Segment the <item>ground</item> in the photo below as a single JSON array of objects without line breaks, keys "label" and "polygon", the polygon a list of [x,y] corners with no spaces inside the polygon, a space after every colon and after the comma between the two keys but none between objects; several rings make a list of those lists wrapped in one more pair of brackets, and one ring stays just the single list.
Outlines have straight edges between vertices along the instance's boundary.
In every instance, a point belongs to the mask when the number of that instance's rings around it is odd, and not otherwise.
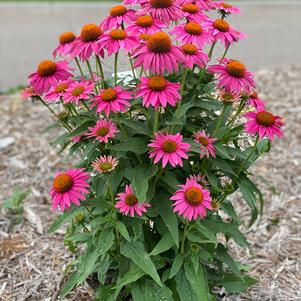
[{"label": "ground", "polygon": [[[54,172],[58,169],[71,166],[71,160],[57,154],[57,150],[48,144],[59,130],[44,131],[54,120],[41,105],[21,101],[18,95],[0,96],[0,126],[1,130],[0,143],[0,202],[9,197],[18,186],[23,191],[30,187],[32,191],[25,201],[25,221],[14,226],[11,218],[3,208],[0,213],[0,301],[23,301],[27,300],[54,301],[58,299],[58,292],[63,280],[63,270],[73,259],[63,245],[63,231],[48,236],[47,229],[56,216],[50,209],[48,192]],[[284,117],[285,122],[284,137],[276,140],[270,153],[260,160],[252,170],[256,181],[265,193],[266,204],[262,218],[249,229],[243,229],[250,243],[250,250],[241,249],[232,245],[232,253],[239,259],[251,266],[251,274],[259,279],[259,283],[240,296],[227,296],[220,300],[229,301],[250,300],[254,301],[275,300],[283,301],[301,300],[300,237],[301,199],[301,127],[300,123],[301,111],[301,67],[294,66],[271,70],[260,70],[256,75],[261,98],[266,99],[270,110]],[[65,300],[92,300],[92,291],[87,283],[70,294]],[[238,194],[235,198],[235,205],[239,208],[240,215],[245,221],[249,213]]]}]

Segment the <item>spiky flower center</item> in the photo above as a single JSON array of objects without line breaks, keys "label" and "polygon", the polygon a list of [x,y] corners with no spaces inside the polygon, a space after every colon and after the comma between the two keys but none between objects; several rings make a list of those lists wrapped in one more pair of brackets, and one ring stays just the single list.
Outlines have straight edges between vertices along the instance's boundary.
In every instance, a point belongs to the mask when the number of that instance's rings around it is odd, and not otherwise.
[{"label": "spiky flower center", "polygon": [[258,96],[257,92],[253,91],[250,95],[250,98],[253,99],[257,99],[258,97]]},{"label": "spiky flower center", "polygon": [[109,34],[112,39],[115,40],[124,40],[127,36],[127,34],[125,30],[119,29],[113,29]]},{"label": "spiky flower center", "polygon": [[98,137],[102,137],[106,136],[109,132],[109,127],[105,126],[103,127],[101,127],[96,130],[96,134]]},{"label": "spiky flower center", "polygon": [[160,76],[154,76],[150,78],[149,77],[148,85],[151,90],[156,91],[163,91],[166,87],[167,83],[165,78]]},{"label": "spiky flower center", "polygon": [[193,45],[195,44],[187,43],[189,44],[184,44],[182,47],[183,52],[187,55],[192,55],[196,54],[198,50],[197,46]]},{"label": "spiky flower center", "polygon": [[256,116],[256,120],[260,125],[267,126],[271,126],[275,124],[275,120],[276,120],[275,116],[271,113],[270,112],[262,111],[263,112],[258,112]]},{"label": "spiky flower center", "polygon": [[73,180],[71,176],[70,175],[66,173],[63,173],[59,175],[54,179],[53,186],[56,192],[61,193],[67,192],[68,191],[72,188],[73,184]]},{"label": "spiky flower center", "polygon": [[68,84],[66,83],[61,83],[57,85],[55,89],[56,94],[57,93],[61,93],[66,91],[65,90],[68,88]]},{"label": "spiky flower center", "polygon": [[110,162],[104,162],[99,164],[99,169],[104,172],[108,172],[109,171],[113,168],[113,164]]},{"label": "spiky flower center", "polygon": [[71,32],[65,32],[60,35],[59,40],[60,44],[65,45],[63,44],[68,44],[74,41],[76,38],[75,34]]},{"label": "spiky flower center", "polygon": [[118,5],[116,6],[112,8],[111,8],[110,12],[110,16],[113,17],[122,16],[127,12],[127,8],[125,6],[121,5]]},{"label": "spiky flower center", "polygon": [[188,23],[184,26],[184,30],[188,33],[192,35],[201,35],[203,31],[202,26],[199,24],[195,22],[190,22]]},{"label": "spiky flower center", "polygon": [[144,33],[143,33],[139,35],[139,39],[141,40],[148,41],[150,37],[150,34]]},{"label": "spiky flower center", "polygon": [[103,101],[107,102],[111,102],[115,100],[116,100],[117,96],[117,95],[116,91],[112,88],[107,88],[109,89],[105,89],[102,93],[101,96],[103,100]]},{"label": "spiky flower center", "polygon": [[230,4],[224,2],[220,4],[222,7],[228,9],[226,8],[230,8],[234,7]]},{"label": "spiky flower center", "polygon": [[50,60],[45,60],[41,62],[40,62],[38,66],[37,71],[40,76],[45,77],[53,75],[56,72],[57,68],[56,63],[54,61]]},{"label": "spiky flower center", "polygon": [[158,53],[166,53],[170,51],[172,47],[172,43],[170,37],[164,32],[158,32],[151,35],[148,40],[148,48],[151,52]]},{"label": "spiky flower center", "polygon": [[211,205],[213,209],[213,210],[217,211],[220,207],[220,202],[218,200],[214,199],[211,203]]},{"label": "spiky flower center", "polygon": [[182,11],[185,12],[192,14],[194,14],[198,12],[199,10],[197,5],[192,3],[187,3],[189,4],[184,4],[182,7]]},{"label": "spiky flower center", "polygon": [[225,103],[231,103],[233,102],[235,97],[234,96],[234,95],[229,92],[225,92],[221,97],[222,97],[222,101]]},{"label": "spiky flower center", "polygon": [[163,150],[168,153],[172,153],[176,151],[177,149],[177,145],[175,141],[171,140],[166,140],[163,144]]},{"label": "spiky flower center", "polygon": [[245,65],[238,61],[232,61],[228,63],[226,67],[228,73],[232,76],[238,78],[244,77],[246,70]]},{"label": "spiky flower center", "polygon": [[200,189],[195,187],[190,187],[192,188],[188,188],[185,192],[185,198],[188,203],[193,206],[197,206],[198,205],[202,202],[203,198],[203,194],[201,190]]},{"label": "spiky flower center", "polygon": [[142,15],[144,16],[139,16],[137,19],[136,24],[139,26],[144,27],[148,27],[152,25],[154,21],[153,20],[152,16],[146,15]]},{"label": "spiky flower center", "polygon": [[86,89],[82,86],[77,86],[79,87],[76,87],[72,90],[71,95],[75,97],[77,97],[82,94],[85,90]]},{"label": "spiky flower center", "polygon": [[150,5],[154,8],[168,8],[172,6],[173,2],[172,0],[150,0]]},{"label": "spiky flower center", "polygon": [[221,32],[228,32],[230,28],[230,27],[229,23],[221,19],[218,19],[213,22],[213,27]]},{"label": "spiky flower center", "polygon": [[89,42],[96,41],[102,34],[102,30],[95,24],[87,24],[82,28],[81,33],[80,35],[82,40],[85,42]]},{"label": "spiky flower center", "polygon": [[126,205],[131,206],[133,206],[137,204],[138,202],[138,201],[137,197],[133,194],[128,194],[125,199],[125,201]]},{"label": "spiky flower center", "polygon": [[199,143],[206,147],[207,146],[209,145],[209,142],[207,138],[202,136],[201,135],[198,139]]}]

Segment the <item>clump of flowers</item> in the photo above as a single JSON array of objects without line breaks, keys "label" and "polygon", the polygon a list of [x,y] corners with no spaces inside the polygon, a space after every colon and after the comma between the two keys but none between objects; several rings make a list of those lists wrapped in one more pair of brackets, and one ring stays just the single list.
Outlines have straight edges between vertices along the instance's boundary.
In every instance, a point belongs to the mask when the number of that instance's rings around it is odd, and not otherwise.
[{"label": "clump of flowers", "polygon": [[[98,282],[94,300],[169,300],[215,300],[214,293],[217,287],[224,287],[229,293],[238,293],[256,281],[246,274],[246,268],[230,256],[227,243],[230,239],[245,248],[248,244],[239,227],[241,223],[231,195],[239,191],[251,210],[253,223],[262,208],[262,195],[249,171],[250,166],[263,154],[268,151],[275,136],[282,136],[282,120],[267,109],[263,100],[258,96],[253,75],[239,58],[227,57],[228,51],[245,35],[232,27],[230,16],[241,12],[238,8],[226,2],[206,0],[125,0],[122,4],[112,8],[105,19],[98,24],[86,23],[79,33],[65,32],[59,36],[59,43],[53,51],[53,57],[40,62],[29,77],[29,86],[22,94],[24,99],[30,98],[46,106],[66,132],[52,143],[80,159],[71,170],[58,170],[54,177],[50,195],[53,210],[64,212],[51,227],[50,232],[56,231],[63,222],[70,223],[65,238],[78,258],[70,264],[72,273],[61,293],[62,298],[92,275]],[[125,80],[118,71],[121,57],[123,66],[126,60],[133,74]],[[113,56],[113,77],[105,76],[103,61]],[[214,51],[217,44],[224,48],[223,55],[219,58]]]}]

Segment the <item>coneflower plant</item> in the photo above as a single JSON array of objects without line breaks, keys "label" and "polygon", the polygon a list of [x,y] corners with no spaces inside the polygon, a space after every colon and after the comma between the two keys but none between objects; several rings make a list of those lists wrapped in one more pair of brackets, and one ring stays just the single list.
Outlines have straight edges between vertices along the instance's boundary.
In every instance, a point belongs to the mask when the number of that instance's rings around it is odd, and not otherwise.
[{"label": "coneflower plant", "polygon": [[[223,287],[230,293],[239,293],[255,283],[255,279],[246,274],[247,268],[232,257],[229,248],[230,239],[242,247],[248,247],[248,243],[240,229],[241,223],[246,227],[256,220],[263,207],[263,195],[254,182],[255,178],[249,171],[251,165],[261,156],[268,151],[275,136],[282,136],[282,119],[268,111],[263,100],[258,96],[253,75],[241,61],[227,56],[228,52],[245,35],[232,27],[229,16],[239,13],[239,9],[225,2],[206,0],[125,0],[123,4],[113,7],[106,18],[99,24],[85,24],[78,35],[71,32],[62,33],[52,58],[39,62],[35,72],[29,75],[29,87],[23,91],[23,96],[45,105],[66,132],[51,143],[70,152],[69,156],[74,156],[74,167],[70,170],[58,170],[54,176],[50,197],[53,210],[63,212],[50,228],[53,233],[64,223],[68,224],[65,241],[77,259],[68,265],[65,287],[60,292],[63,298],[75,287],[93,278],[96,300],[169,301],[209,301],[217,300],[214,293]],[[235,198],[244,198],[250,209],[250,221],[240,220],[236,212]],[[120,72],[121,58],[123,67],[127,60],[131,76],[124,77]],[[104,62],[112,58],[114,72],[109,77]],[[58,104],[65,109],[59,114]]]}]

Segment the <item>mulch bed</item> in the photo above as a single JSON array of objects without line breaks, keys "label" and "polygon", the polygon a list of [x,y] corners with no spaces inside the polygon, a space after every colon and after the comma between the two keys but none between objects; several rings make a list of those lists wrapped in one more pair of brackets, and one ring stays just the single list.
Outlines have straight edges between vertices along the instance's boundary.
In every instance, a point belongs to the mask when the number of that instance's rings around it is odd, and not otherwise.
[{"label": "mulch bed", "polygon": [[[22,301],[29,300],[50,301],[58,300],[58,292],[64,280],[63,272],[68,263],[74,259],[63,244],[63,231],[48,236],[47,229],[55,217],[49,206],[48,190],[51,185],[54,172],[58,169],[71,167],[71,160],[57,154],[58,150],[48,144],[58,134],[58,128],[45,132],[45,128],[53,123],[53,119],[41,105],[21,101],[18,94],[8,96],[0,96],[0,126],[1,130],[0,141],[0,202],[9,197],[18,186],[22,191],[30,187],[32,191],[25,201],[25,220],[20,224],[14,225],[10,216],[2,208],[0,212],[0,301]],[[250,300],[254,301],[275,300],[301,300],[301,263],[300,259],[301,199],[301,65],[272,70],[262,70],[257,73],[258,90],[261,97],[267,101],[270,110],[284,117],[286,125],[284,139],[276,139],[270,153],[266,155],[252,169],[256,181],[264,192],[266,202],[263,216],[249,229],[243,227],[251,246],[249,251],[235,246],[231,246],[233,255],[251,266],[251,274],[259,279],[258,283],[242,295],[226,296],[221,300],[228,301]],[[69,294],[65,300],[92,300],[93,292],[87,283]],[[238,193],[233,199],[243,220],[248,220],[249,211]],[[7,145],[1,147],[4,137]]]}]

